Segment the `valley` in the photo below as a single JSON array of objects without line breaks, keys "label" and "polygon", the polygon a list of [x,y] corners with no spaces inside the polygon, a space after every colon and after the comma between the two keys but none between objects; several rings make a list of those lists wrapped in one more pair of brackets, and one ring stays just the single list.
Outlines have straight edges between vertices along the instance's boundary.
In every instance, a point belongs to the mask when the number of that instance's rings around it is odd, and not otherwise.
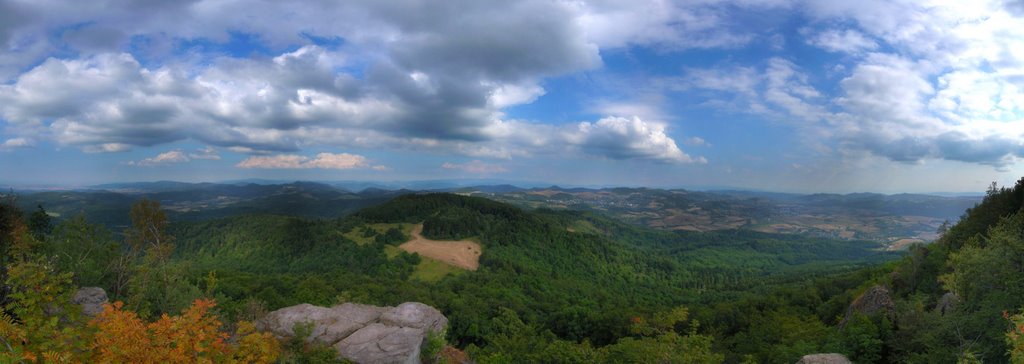
[{"label": "valley", "polygon": [[[701,191],[624,188],[593,189],[548,187],[522,188],[509,185],[468,187],[446,187],[442,185],[421,192],[446,192],[483,197],[530,209],[539,208],[590,211],[633,224],[669,231],[714,231],[740,229],[770,233],[793,234],[843,240],[871,240],[886,244],[884,249],[901,250],[913,243],[926,243],[936,239],[939,227],[945,222],[956,223],[963,211],[980,201],[980,197],[962,196],[855,194],[818,194],[806,195],[741,191]],[[266,185],[162,182],[101,185],[86,190],[48,191],[23,194],[21,204],[25,210],[42,204],[54,217],[65,218],[81,213],[89,215],[91,220],[115,227],[127,226],[126,211],[135,198],[157,199],[177,221],[190,221],[241,214],[277,214],[325,218],[342,216],[400,195],[418,192],[409,190],[387,190],[371,187],[355,192],[327,183],[299,182]]]},{"label": "valley", "polygon": [[[301,182],[282,185],[177,185],[110,191],[55,191],[9,196],[4,211],[15,211],[12,202],[25,206],[30,220],[51,219],[51,230],[31,230],[33,254],[54,257],[54,271],[67,272],[77,286],[100,287],[145,318],[182,311],[197,299],[212,299],[225,322],[259,321],[267,312],[298,307],[394,307],[412,301],[430,306],[447,318],[442,351],[486,363],[499,363],[510,357],[529,362],[557,361],[569,354],[568,362],[643,362],[652,355],[698,358],[695,363],[792,362],[809,353],[838,352],[858,362],[950,357],[947,321],[937,309],[949,290],[1008,309],[1007,301],[976,289],[981,283],[1016,292],[1007,282],[983,280],[969,272],[947,275],[948,269],[1001,269],[1014,263],[991,265],[988,261],[1016,256],[1001,252],[964,261],[961,256],[1014,247],[1024,184],[990,193],[938,238],[924,234],[931,224],[970,199],[914,195],[764,195],[759,193],[634,189],[521,189],[478,187],[439,191],[347,191],[327,185]],[[979,324],[965,328],[984,338],[975,348],[999,348],[1002,333],[989,309],[963,305],[951,317],[975,319]],[[164,226],[159,243],[132,254],[138,226]],[[283,355],[306,359],[335,352],[309,344],[289,344]],[[883,338],[927,332],[938,340],[919,346]],[[132,278],[121,284],[117,261],[138,264],[128,271]],[[971,245],[984,230],[991,234],[988,247]],[[915,326],[904,317],[931,320],[930,329]],[[884,308],[857,309],[867,299]],[[790,332],[778,337],[779,326]]]}]

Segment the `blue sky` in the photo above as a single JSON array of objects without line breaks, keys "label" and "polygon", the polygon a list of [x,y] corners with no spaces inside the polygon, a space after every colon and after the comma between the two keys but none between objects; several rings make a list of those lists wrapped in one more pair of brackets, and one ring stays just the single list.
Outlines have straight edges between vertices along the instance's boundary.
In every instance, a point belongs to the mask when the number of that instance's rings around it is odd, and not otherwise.
[{"label": "blue sky", "polygon": [[246,178],[385,181],[462,178],[537,181],[571,185],[716,186],[794,192],[904,192],[983,191],[991,181],[1010,185],[1024,173],[1024,6],[1020,1],[735,0],[731,1],[243,1],[6,1],[0,4],[0,182],[14,184],[83,185],[108,182],[161,180],[212,181]]}]

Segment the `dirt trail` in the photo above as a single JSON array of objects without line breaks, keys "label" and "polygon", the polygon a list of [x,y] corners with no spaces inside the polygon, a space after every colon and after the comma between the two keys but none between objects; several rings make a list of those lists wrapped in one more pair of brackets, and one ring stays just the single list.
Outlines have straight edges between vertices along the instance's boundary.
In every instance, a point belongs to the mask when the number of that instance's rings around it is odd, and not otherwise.
[{"label": "dirt trail", "polygon": [[482,251],[480,245],[474,242],[465,240],[459,241],[436,241],[428,239],[422,236],[423,225],[419,224],[412,230],[412,239],[409,241],[400,245],[399,248],[411,253],[414,252],[426,257],[432,258],[451,265],[473,271],[477,270],[479,266],[479,258]]}]

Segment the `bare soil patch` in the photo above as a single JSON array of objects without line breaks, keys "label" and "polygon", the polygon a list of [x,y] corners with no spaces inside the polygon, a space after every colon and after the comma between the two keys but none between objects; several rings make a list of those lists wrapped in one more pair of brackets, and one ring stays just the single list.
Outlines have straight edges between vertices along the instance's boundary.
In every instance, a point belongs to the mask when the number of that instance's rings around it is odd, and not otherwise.
[{"label": "bare soil patch", "polygon": [[423,225],[419,224],[413,230],[411,240],[398,247],[410,253],[414,252],[427,257],[461,268],[474,271],[478,269],[479,265],[479,260],[482,250],[478,243],[466,240],[456,241],[437,241],[428,239],[422,236]]},{"label": "bare soil patch", "polygon": [[924,241],[920,239],[910,238],[906,238],[902,239],[899,239],[890,243],[886,250],[890,251],[894,251],[901,250],[905,249],[912,244],[919,243],[924,243]]}]

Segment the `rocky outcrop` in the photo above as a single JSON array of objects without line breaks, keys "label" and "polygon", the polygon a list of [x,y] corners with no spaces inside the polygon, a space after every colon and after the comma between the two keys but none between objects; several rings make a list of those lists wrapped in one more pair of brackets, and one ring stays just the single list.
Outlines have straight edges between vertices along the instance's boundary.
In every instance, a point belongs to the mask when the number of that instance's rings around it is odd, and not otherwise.
[{"label": "rocky outcrop", "polygon": [[340,356],[358,363],[394,363],[415,364],[420,363],[419,357],[421,346],[425,338],[425,330],[408,327],[387,326],[379,323],[374,323],[362,328],[334,345]]},{"label": "rocky outcrop", "polygon": [[867,290],[851,304],[850,310],[867,315],[871,315],[880,311],[893,312],[895,306],[888,289],[882,286],[873,286]]},{"label": "rocky outcrop", "polygon": [[442,333],[447,325],[447,318],[434,308],[421,303],[408,302],[395,307],[385,307],[348,303],[328,308],[305,304],[288,307],[271,312],[258,323],[261,330],[269,331],[279,337],[285,338],[294,336],[297,325],[307,324],[311,326],[308,341],[314,341],[333,346],[337,351],[339,357],[361,363],[419,363],[420,348],[429,332]]},{"label": "rocky outcrop", "polygon": [[888,290],[884,286],[876,285],[867,290],[853,301],[849,307],[843,319],[840,323],[841,327],[845,326],[846,322],[856,313],[867,315],[873,315],[877,313],[882,312],[889,314],[893,313],[895,309],[895,305]]},{"label": "rocky outcrop", "polygon": [[843,355],[834,353],[830,353],[826,354],[812,354],[803,356],[796,364],[852,364],[852,362]]},{"label": "rocky outcrop", "polygon": [[102,312],[104,304],[108,303],[108,298],[104,289],[97,287],[83,287],[77,290],[71,301],[74,304],[81,305],[83,314],[92,318]]},{"label": "rocky outcrop", "polygon": [[936,305],[936,310],[942,315],[947,314],[953,311],[955,307],[960,301],[959,297],[955,294],[951,292],[948,292],[941,296]]}]

